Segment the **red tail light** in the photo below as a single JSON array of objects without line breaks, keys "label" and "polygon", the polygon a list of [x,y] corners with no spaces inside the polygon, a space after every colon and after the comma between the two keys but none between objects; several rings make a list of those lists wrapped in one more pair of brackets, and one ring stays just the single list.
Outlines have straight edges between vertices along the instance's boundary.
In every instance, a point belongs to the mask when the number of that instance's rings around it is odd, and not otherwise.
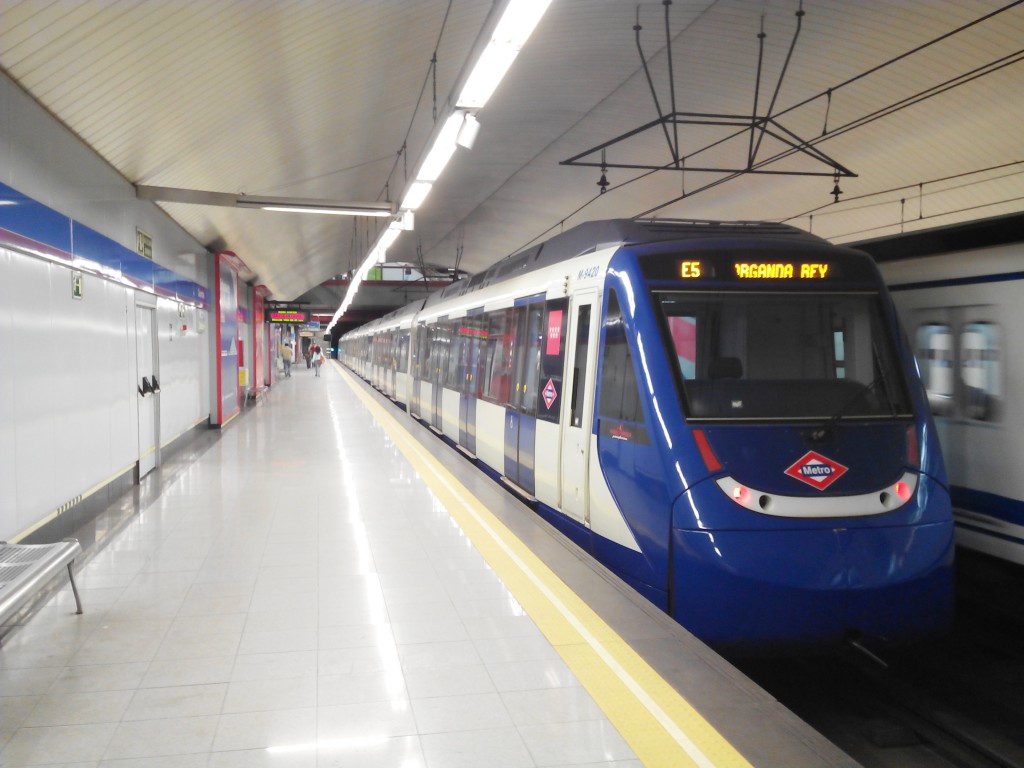
[{"label": "red tail light", "polygon": [[708,471],[713,472],[722,469],[722,465],[715,455],[703,431],[695,428],[692,432],[699,451]]},{"label": "red tail light", "polygon": [[918,468],[920,463],[920,456],[916,429],[916,425],[912,425],[907,428],[906,435],[906,448],[908,465],[913,468]]}]

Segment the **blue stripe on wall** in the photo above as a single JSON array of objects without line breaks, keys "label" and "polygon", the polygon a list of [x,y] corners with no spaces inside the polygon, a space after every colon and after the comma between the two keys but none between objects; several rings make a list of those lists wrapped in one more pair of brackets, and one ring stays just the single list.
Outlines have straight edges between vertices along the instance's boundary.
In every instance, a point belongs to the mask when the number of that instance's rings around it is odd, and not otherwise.
[{"label": "blue stripe on wall", "polygon": [[1024,279],[1024,272],[1014,272],[992,275],[983,275],[910,283],[893,285],[889,285],[890,292],[894,292],[917,289],[992,283],[1014,281]]},{"label": "blue stripe on wall", "polygon": [[45,255],[62,259],[75,268],[114,281],[119,275],[138,288],[166,297],[206,308],[208,293],[203,286],[155,263],[94,230],[62,214],[0,182],[0,244],[20,249],[38,244],[37,250]]}]

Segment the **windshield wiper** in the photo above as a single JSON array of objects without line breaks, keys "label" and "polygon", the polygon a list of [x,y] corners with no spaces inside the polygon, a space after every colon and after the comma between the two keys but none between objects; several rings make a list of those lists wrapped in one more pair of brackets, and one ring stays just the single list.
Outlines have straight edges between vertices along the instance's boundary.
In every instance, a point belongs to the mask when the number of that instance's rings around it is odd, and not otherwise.
[{"label": "windshield wiper", "polygon": [[[850,398],[833,414],[817,427],[809,431],[807,437],[814,444],[820,444],[826,442],[831,436],[836,426],[856,403],[870,394],[883,380],[884,376],[877,376],[862,389],[858,391]],[[886,392],[885,397],[890,404],[890,411],[892,411],[891,403]]]},{"label": "windshield wiper", "polygon": [[876,342],[872,340],[872,352],[874,364],[878,373],[872,383],[880,381],[882,385],[881,393],[885,399],[885,403],[890,414],[893,418],[897,415],[895,402],[890,393],[888,379],[879,354]]}]

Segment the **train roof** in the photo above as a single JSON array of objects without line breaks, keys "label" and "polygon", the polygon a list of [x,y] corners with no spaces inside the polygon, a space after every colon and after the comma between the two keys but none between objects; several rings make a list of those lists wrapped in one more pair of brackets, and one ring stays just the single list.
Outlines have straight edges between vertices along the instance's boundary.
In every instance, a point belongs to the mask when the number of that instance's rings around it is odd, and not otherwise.
[{"label": "train roof", "polygon": [[444,300],[460,296],[500,281],[546,267],[606,248],[678,240],[760,237],[795,239],[807,242],[826,243],[822,239],[803,230],[784,224],[755,221],[723,221],[666,219],[611,219],[585,222],[536,245],[523,250],[505,258],[483,271],[458,281],[430,295],[424,304],[424,309]]}]

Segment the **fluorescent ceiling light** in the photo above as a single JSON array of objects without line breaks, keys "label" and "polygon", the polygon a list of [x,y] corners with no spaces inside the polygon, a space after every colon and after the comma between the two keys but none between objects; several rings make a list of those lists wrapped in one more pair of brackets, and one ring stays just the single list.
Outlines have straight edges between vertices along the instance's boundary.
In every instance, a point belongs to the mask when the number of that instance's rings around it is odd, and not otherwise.
[{"label": "fluorescent ceiling light", "polygon": [[400,206],[401,209],[415,211],[421,206],[432,188],[432,183],[421,181],[416,181],[411,184],[407,193]]},{"label": "fluorescent ceiling light", "polygon": [[267,206],[258,206],[263,210],[283,212],[292,212],[337,215],[360,216],[385,217],[391,215],[389,211],[369,211],[351,208],[332,208],[293,206],[265,205]]},{"label": "fluorescent ceiling light", "polygon": [[324,201],[283,200],[278,198],[268,198],[262,199],[239,197],[236,203],[237,207],[248,208],[256,208],[273,211],[358,216],[385,217],[392,215],[393,211],[390,203],[335,203]]},{"label": "fluorescent ceiling light", "polygon": [[456,149],[456,141],[465,116],[464,112],[458,111],[448,117],[436,141],[422,164],[416,177],[417,181],[433,182],[438,179]]},{"label": "fluorescent ceiling light", "polygon": [[391,246],[401,233],[402,231],[400,227],[393,228],[389,228],[382,233],[378,242],[377,246],[380,250],[385,251]]},{"label": "fluorescent ceiling light", "polygon": [[550,4],[551,0],[510,0],[491,38],[471,72],[456,102],[457,107],[475,109],[482,108],[491,96]]}]

